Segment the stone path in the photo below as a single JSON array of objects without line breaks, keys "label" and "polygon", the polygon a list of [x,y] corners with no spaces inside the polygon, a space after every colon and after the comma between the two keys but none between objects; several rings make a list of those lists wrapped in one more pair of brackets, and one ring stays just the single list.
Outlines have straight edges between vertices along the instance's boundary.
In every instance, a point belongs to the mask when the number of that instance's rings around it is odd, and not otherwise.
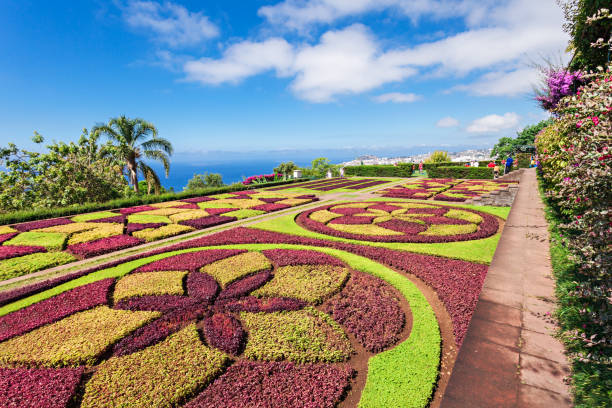
[{"label": "stone path", "polygon": [[528,169],[521,174],[520,187],[490,267],[472,320],[454,368],[441,406],[445,408],[465,407],[474,408],[505,407],[560,408],[572,406],[569,389],[563,378],[569,375],[569,368],[562,345],[553,335],[556,326],[550,316],[554,309],[554,281],[551,276],[551,270],[547,224],[544,217],[543,206],[538,192],[535,169]]}]

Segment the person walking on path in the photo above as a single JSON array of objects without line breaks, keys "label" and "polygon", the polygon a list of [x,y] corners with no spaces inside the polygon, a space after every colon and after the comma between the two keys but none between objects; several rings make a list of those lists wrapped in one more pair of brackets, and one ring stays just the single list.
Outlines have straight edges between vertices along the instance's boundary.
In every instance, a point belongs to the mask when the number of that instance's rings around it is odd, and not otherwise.
[{"label": "person walking on path", "polygon": [[508,174],[511,171],[514,159],[510,156],[507,157],[505,164],[505,170],[504,174]]},{"label": "person walking on path", "polygon": [[424,162],[420,161],[419,166],[419,174],[421,174],[422,176],[423,172],[423,163]]}]

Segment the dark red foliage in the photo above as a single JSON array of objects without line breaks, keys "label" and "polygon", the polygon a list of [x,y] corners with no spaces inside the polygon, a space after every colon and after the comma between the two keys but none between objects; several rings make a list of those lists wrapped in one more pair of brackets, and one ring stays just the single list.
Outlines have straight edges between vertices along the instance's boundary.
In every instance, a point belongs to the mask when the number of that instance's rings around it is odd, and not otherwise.
[{"label": "dark red foliage", "polygon": [[444,194],[439,194],[434,197],[434,200],[452,202],[463,202],[467,200],[467,198],[454,197],[448,196]]},{"label": "dark red foliage", "polygon": [[17,368],[0,368],[0,406],[10,408],[63,408],[68,406],[76,391],[84,370],[81,366],[77,368],[37,368],[33,369]]},{"label": "dark red foliage", "polygon": [[38,246],[0,246],[0,260],[12,258],[31,254],[41,252],[46,252],[46,248]]},{"label": "dark red foliage", "polygon": [[38,327],[54,322],[77,312],[86,310],[99,305],[106,304],[109,289],[114,282],[114,279],[110,278],[75,288],[48,299],[39,302],[22,309],[0,317],[0,342],[12,337],[23,334]]},{"label": "dark red foliage", "polygon": [[334,248],[354,253],[416,276],[426,282],[433,288],[451,316],[456,343],[460,346],[465,335],[480,293],[488,267],[486,265],[434,256],[395,251],[389,249],[302,237],[268,231],[239,227],[172,246],[170,250],[211,245],[220,245],[258,243],[275,243],[305,245]]},{"label": "dark red foliage", "polygon": [[215,304],[215,309],[231,312],[238,312],[242,311],[251,312],[274,312],[286,310],[299,310],[306,306],[306,302],[300,300],[289,298],[267,298],[263,299],[251,296],[246,297],[218,300]]},{"label": "dark red foliage", "polygon": [[179,222],[179,224],[189,226],[197,229],[201,229],[234,221],[238,219],[235,217],[231,217],[215,215],[211,215],[202,218],[187,220]]},{"label": "dark red foliage", "polygon": [[411,234],[409,235],[417,234],[426,230],[428,228],[421,224],[414,223],[397,219],[393,219],[377,224],[381,227],[406,234]]},{"label": "dark red foliage", "polygon": [[[352,216],[356,214],[360,214],[365,212],[367,210],[363,208],[344,208],[340,207],[342,208],[325,208],[334,213],[340,214],[348,216]],[[324,208],[319,208],[322,209]]]},{"label": "dark red foliage", "polygon": [[471,224],[470,222],[465,220],[445,217],[441,216],[435,216],[431,217],[422,217],[421,219],[430,225],[433,224],[456,225],[462,225]]},{"label": "dark red foliage", "polygon": [[295,408],[331,408],[336,406],[348,388],[350,380],[354,375],[354,371],[349,365],[319,364],[296,364],[289,362],[262,362],[240,361],[227,369],[225,373],[217,379],[192,401],[184,407],[189,408],[219,408],[272,407]]},{"label": "dark red foliage", "polygon": [[188,203],[186,204],[174,207],[172,208],[183,209],[192,209],[199,210],[200,208],[197,204],[193,203]]},{"label": "dark red foliage", "polygon": [[250,209],[268,212],[271,212],[280,210],[288,208],[291,208],[291,206],[283,204],[282,204],[266,203],[268,204],[264,204],[253,207]]},{"label": "dark red foliage", "polygon": [[117,216],[104,218],[93,220],[88,221],[88,222],[97,223],[119,223],[124,224],[128,216],[124,215],[119,215]]},{"label": "dark red foliage", "polygon": [[67,218],[52,218],[54,219],[49,219],[33,221],[14,225],[12,227],[17,230],[21,232],[25,232],[37,229],[73,223],[74,222]]},{"label": "dark red foliage", "polygon": [[[449,210],[448,206],[443,208],[411,208],[407,209],[406,214],[433,214],[438,216],[442,216],[448,212]],[[425,220],[426,216],[422,219]]]},{"label": "dark red foliage", "polygon": [[273,203],[284,200],[286,198],[260,198],[259,201],[261,201],[272,204]]},{"label": "dark red foliage", "polygon": [[146,211],[150,211],[158,209],[156,208],[151,206],[145,205],[140,205],[142,206],[137,206],[119,209],[119,212],[124,215],[129,215],[135,213]]},{"label": "dark red foliage", "polygon": [[266,250],[261,252],[277,267],[280,267],[292,265],[322,265],[345,266],[343,262],[336,258],[330,255],[316,251],[306,250],[276,249]]},{"label": "dark red foliage", "polygon": [[220,293],[218,298],[221,299],[233,298],[237,297],[242,296],[256,289],[261,286],[270,279],[271,275],[271,271],[263,271],[231,283]]},{"label": "dark red foliage", "polygon": [[383,211],[390,212],[397,210],[402,209],[402,207],[391,205],[382,203],[380,204],[373,205],[368,208],[372,209],[381,210]]},{"label": "dark red foliage", "polygon": [[363,189],[371,187],[378,185],[387,183],[387,181],[371,181],[366,183],[353,186],[350,186],[346,187],[347,189],[356,190]]},{"label": "dark red foliage", "polygon": [[376,242],[405,242],[432,243],[462,241],[481,239],[494,235],[498,231],[499,224],[496,218],[491,215],[473,210],[461,209],[463,211],[471,212],[480,215],[483,219],[477,231],[467,234],[445,235],[421,235],[415,234],[393,235],[366,235],[354,234],[336,230],[324,224],[311,219],[309,216],[313,212],[325,209],[332,211],[338,211],[329,209],[332,206],[325,206],[308,210],[299,214],[296,218],[296,222],[301,226],[307,229],[327,235],[358,240],[364,240]]},{"label": "dark red foliage", "polygon": [[369,275],[355,271],[341,292],[325,303],[324,310],[332,315],[335,320],[346,328],[369,352],[379,352],[397,342],[405,322],[405,315],[390,285],[379,279]]},{"label": "dark red foliage", "polygon": [[377,216],[352,216],[348,215],[330,220],[328,224],[339,224],[360,225],[371,224],[373,219],[377,218]]},{"label": "dark red foliage", "polygon": [[188,295],[202,302],[209,304],[212,302],[219,290],[219,286],[213,277],[207,274],[198,272],[191,272],[187,278],[187,291]]},{"label": "dark red foliage", "polygon": [[318,198],[313,194],[305,194],[307,195],[302,195],[294,197],[297,199],[313,199],[318,200]]},{"label": "dark red foliage", "polygon": [[162,223],[128,223],[126,232],[129,236],[130,235],[134,232],[146,229],[154,228],[158,228],[168,224]]},{"label": "dark red foliage", "polygon": [[394,187],[396,188],[389,189],[386,193],[382,195],[383,197],[396,198],[419,198],[421,199],[430,197],[436,193],[432,192],[426,189],[415,189],[401,188]]},{"label": "dark red foliage", "polygon": [[245,333],[239,321],[229,314],[217,313],[204,321],[204,333],[207,340],[210,345],[228,353],[235,355],[239,354],[245,335]]},{"label": "dark red foliage", "polygon": [[166,295],[161,295],[157,296],[150,296],[134,297],[122,300],[114,305],[115,309],[129,310],[134,311],[158,311],[163,313],[167,313],[175,309],[179,308],[181,309],[191,307],[196,304],[199,303],[197,299],[184,296]]},{"label": "dark red foliage", "polygon": [[0,234],[0,244],[11,239],[17,235],[19,234],[17,233],[7,233],[5,234]]},{"label": "dark red foliage", "polygon": [[192,198],[182,199],[180,201],[188,203],[196,203],[210,201],[214,201],[215,199],[210,197],[204,196],[200,197],[196,197]]},{"label": "dark red foliage", "polygon": [[192,272],[197,271],[204,266],[210,263],[246,252],[246,250],[238,250],[216,249],[185,253],[165,258],[137,268],[134,272],[169,271],[188,271]]},{"label": "dark red foliage", "polygon": [[87,242],[81,243],[68,246],[67,251],[81,258],[88,258],[115,251],[139,245],[144,242],[144,241],[135,237],[127,235],[118,235]]},{"label": "dark red foliage", "polygon": [[190,323],[209,315],[208,305],[196,303],[184,308],[174,310],[157,319],[145,326],[138,329],[134,332],[117,343],[113,348],[113,356],[119,356],[127,355],[157,343],[163,340],[169,335],[185,327]]},{"label": "dark red foliage", "polygon": [[256,194],[259,192],[256,190],[246,190],[242,191],[238,191],[232,194],[241,195],[245,195]]},{"label": "dark red foliage", "polygon": [[238,209],[236,208],[206,208],[205,211],[212,216],[213,215],[218,215],[223,214],[229,212],[235,211]]}]

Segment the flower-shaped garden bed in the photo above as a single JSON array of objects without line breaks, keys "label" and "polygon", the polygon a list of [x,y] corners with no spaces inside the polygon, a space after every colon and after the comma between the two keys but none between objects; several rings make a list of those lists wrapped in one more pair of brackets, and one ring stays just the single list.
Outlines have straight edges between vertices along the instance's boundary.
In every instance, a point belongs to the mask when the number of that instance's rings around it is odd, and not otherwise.
[{"label": "flower-shaped garden bed", "polygon": [[426,203],[388,202],[351,202],[320,207],[303,212],[296,217],[297,223],[304,228],[323,234],[350,239],[379,242],[416,242],[427,243],[464,241],[484,238],[494,235],[498,230],[499,224],[496,218],[486,213],[478,211]]},{"label": "flower-shaped garden bed", "polygon": [[508,188],[511,185],[516,185],[516,182],[511,182],[487,180],[467,180],[450,188],[445,191],[438,194],[434,197],[434,200],[456,202],[463,202],[474,197],[478,197],[491,192]]},{"label": "flower-shaped garden bed", "polygon": [[29,222],[10,226],[0,226],[0,280],[8,279],[81,259],[88,258],[201,229],[272,212],[316,201],[316,196],[306,195],[249,191],[240,192],[194,198],[78,215],[68,218],[60,218]]},{"label": "flower-shaped garden bed", "polygon": [[[298,406],[333,407],[345,397],[358,367],[353,362],[394,347],[410,334],[412,314],[399,290],[381,279],[354,269],[340,259],[316,250],[268,249],[258,251],[244,249],[205,249],[153,257],[130,268],[126,274],[77,287],[0,317],[0,368],[4,385],[0,395],[0,406],[36,406],[43,400],[56,407],[70,406],[95,407],[115,406],[188,407]],[[76,397],[77,389],[85,390]]]}]

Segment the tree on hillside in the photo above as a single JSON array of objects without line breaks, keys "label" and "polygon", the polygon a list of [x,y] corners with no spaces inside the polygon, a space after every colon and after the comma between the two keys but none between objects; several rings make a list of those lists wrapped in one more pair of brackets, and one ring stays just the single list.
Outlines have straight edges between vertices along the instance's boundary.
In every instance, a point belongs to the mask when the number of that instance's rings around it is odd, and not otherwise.
[{"label": "tree on hillside", "polygon": [[450,157],[446,151],[435,151],[424,161],[427,163],[433,163],[450,162],[451,158]]},{"label": "tree on hillside", "polygon": [[504,158],[514,153],[519,146],[528,145],[534,145],[535,136],[543,129],[551,125],[555,121],[551,118],[548,119],[543,120],[534,125],[528,126],[517,133],[517,138],[505,137],[500,138],[497,144],[492,148],[491,157]]},{"label": "tree on hillside", "polygon": [[153,187],[158,194],[161,186],[158,176],[154,170],[142,160],[143,158],[162,162],[167,178],[170,166],[169,157],[173,152],[173,147],[169,141],[158,136],[158,132],[153,124],[140,118],[132,119],[123,116],[112,118],[106,125],[98,125],[91,130],[97,135],[101,134],[106,136],[115,143],[118,150],[119,158],[125,162],[130,182],[135,192],[139,193],[138,178],[138,172],[142,174],[149,188]]},{"label": "tree on hillside", "polygon": [[311,174],[316,177],[321,178],[326,176],[328,170],[332,170],[332,175],[336,176],[339,175],[337,166],[333,165],[328,158],[321,157],[314,159],[311,163]]},{"label": "tree on hillside", "polygon": [[289,175],[290,174],[295,170],[298,168],[295,164],[294,162],[290,161],[288,162],[282,162],[280,165],[273,169],[274,174],[281,174],[285,176]]},{"label": "tree on hillside", "polygon": [[610,0],[557,0],[562,8],[566,19],[564,30],[571,36],[568,50],[573,52],[573,58],[568,68],[573,71],[582,70],[596,70],[598,66],[605,68],[610,59],[610,48],[612,44],[612,18],[610,18]]}]

